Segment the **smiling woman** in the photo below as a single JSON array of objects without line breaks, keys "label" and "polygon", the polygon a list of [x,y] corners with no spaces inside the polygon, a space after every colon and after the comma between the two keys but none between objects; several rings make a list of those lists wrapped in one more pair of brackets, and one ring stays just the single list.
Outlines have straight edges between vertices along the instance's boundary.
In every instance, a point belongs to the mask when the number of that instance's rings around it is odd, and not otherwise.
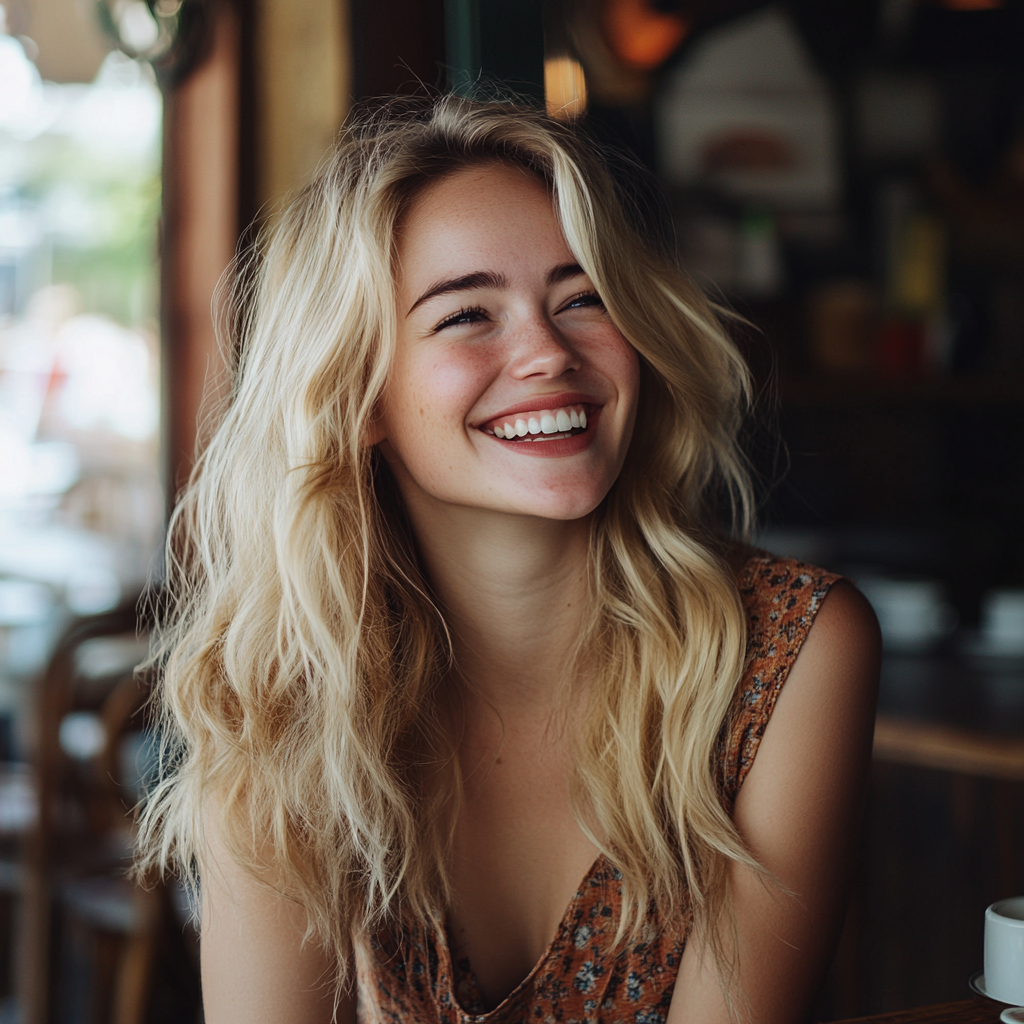
[{"label": "smiling woman", "polygon": [[[707,300],[633,230],[611,177],[581,132],[529,108],[441,97],[354,116],[321,174],[292,204],[261,252],[253,289],[241,296],[242,337],[233,399],[175,515],[168,548],[172,599],[155,659],[161,664],[166,770],[146,809],[140,859],[202,883],[204,1001],[208,1021],[552,1021],[720,1022],[737,1013],[782,1024],[806,1014],[838,924],[870,744],[877,638],[871,614],[853,588],[822,571],[744,548],[752,493],[737,439],[748,391],[747,371]],[[719,522],[713,510],[732,506],[732,522]]]},{"label": "smiling woman", "polygon": [[[430,185],[409,208],[398,227],[398,308],[409,312],[399,319],[396,351],[375,435],[407,505],[439,502],[474,509],[566,520],[580,520],[598,506],[617,478],[632,436],[639,382],[638,355],[612,322],[591,280],[573,258],[557,221],[548,190],[535,175],[507,164],[491,162],[457,171]],[[438,528],[447,533],[457,512],[445,506]]]}]

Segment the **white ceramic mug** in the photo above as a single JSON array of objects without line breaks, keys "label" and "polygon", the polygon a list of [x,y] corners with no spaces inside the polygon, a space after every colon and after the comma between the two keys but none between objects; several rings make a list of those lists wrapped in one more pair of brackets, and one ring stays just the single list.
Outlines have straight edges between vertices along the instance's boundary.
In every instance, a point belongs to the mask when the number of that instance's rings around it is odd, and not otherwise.
[{"label": "white ceramic mug", "polygon": [[986,993],[992,998],[1007,1003],[1024,1004],[1024,896],[999,901],[987,908],[985,920],[984,955],[984,981]]},{"label": "white ceramic mug", "polygon": [[890,652],[913,653],[926,651],[951,630],[956,621],[955,611],[944,601],[944,588],[938,581],[930,580],[898,579],[875,576],[865,576],[856,578],[857,585],[872,604],[878,616],[884,645]]},{"label": "white ceramic mug", "polygon": [[981,635],[986,648],[994,653],[1012,655],[1024,655],[1024,589],[1001,589],[992,591],[985,597],[982,607]]}]

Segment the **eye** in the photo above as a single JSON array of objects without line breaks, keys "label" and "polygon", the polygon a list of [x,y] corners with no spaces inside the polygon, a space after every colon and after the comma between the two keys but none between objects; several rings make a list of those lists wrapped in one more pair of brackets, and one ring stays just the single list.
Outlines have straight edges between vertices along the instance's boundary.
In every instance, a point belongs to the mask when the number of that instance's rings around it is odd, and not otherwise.
[{"label": "eye", "polygon": [[464,308],[440,321],[433,329],[434,333],[452,326],[470,324],[487,318],[484,310],[480,306]]},{"label": "eye", "polygon": [[597,293],[592,291],[582,292],[568,300],[561,308],[559,312],[571,309],[578,309],[592,307],[604,309],[604,305],[603,301]]}]

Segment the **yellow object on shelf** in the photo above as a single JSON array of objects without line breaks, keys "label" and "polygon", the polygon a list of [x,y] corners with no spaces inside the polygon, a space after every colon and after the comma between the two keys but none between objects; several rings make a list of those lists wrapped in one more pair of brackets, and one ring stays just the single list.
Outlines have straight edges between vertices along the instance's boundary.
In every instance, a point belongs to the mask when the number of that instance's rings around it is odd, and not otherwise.
[{"label": "yellow object on shelf", "polygon": [[924,315],[932,313],[941,307],[945,290],[947,246],[946,231],[942,221],[932,215],[922,213],[911,215],[893,240],[895,250],[891,253],[887,298],[890,307],[905,314]]}]

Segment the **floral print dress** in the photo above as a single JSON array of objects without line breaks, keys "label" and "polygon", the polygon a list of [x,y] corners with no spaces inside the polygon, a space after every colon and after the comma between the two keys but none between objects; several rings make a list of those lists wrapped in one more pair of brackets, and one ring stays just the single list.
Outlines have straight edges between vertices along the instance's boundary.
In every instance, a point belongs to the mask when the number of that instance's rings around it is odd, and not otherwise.
[{"label": "floral print dress", "polygon": [[[531,972],[499,1005],[488,1012],[467,959],[453,959],[442,924],[427,921],[368,937],[357,950],[359,1024],[630,1024],[665,1024],[686,936],[688,920],[664,921],[653,906],[638,940],[612,947],[621,905],[621,874],[603,855],[597,859],[568,906],[553,941]],[[723,800],[729,810],[751,765],[778,696],[820,606],[837,576],[793,560],[757,553],[745,563],[737,579],[748,622],[747,663],[728,727],[723,729],[719,744]]]}]

